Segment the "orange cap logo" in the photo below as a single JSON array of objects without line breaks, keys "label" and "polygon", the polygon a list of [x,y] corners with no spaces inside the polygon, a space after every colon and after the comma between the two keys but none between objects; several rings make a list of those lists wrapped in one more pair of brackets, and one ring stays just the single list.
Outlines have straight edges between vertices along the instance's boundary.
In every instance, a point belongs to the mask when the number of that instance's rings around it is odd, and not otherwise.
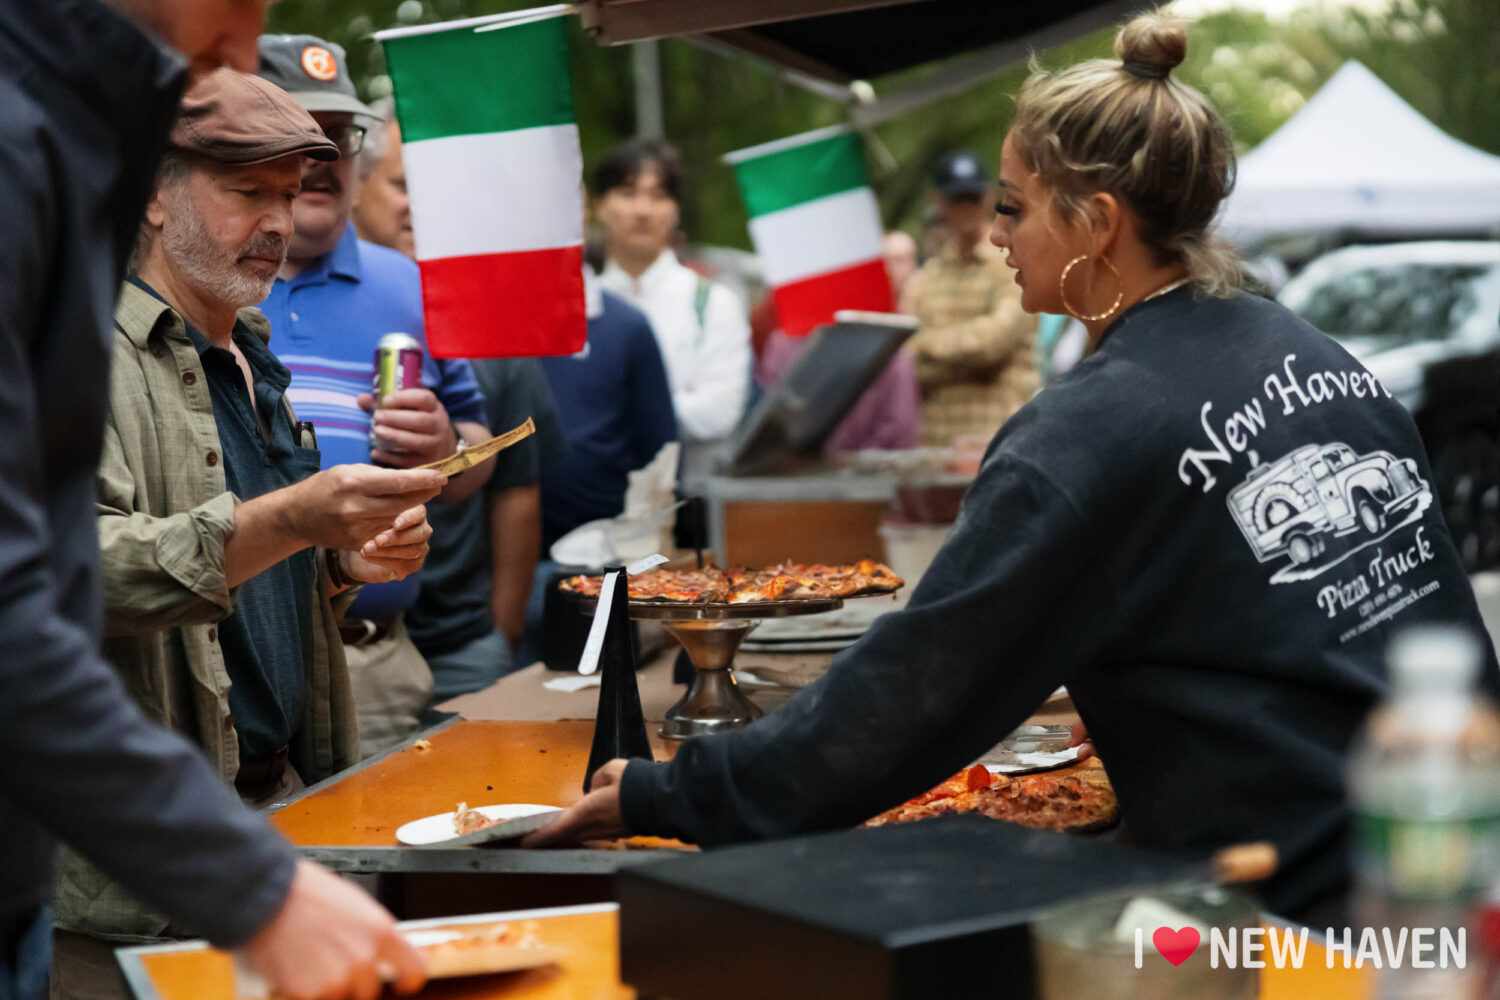
[{"label": "orange cap logo", "polygon": [[318,80],[327,82],[335,79],[338,74],[338,69],[336,59],[328,49],[321,46],[309,46],[302,51],[301,58],[301,65],[308,75]]}]

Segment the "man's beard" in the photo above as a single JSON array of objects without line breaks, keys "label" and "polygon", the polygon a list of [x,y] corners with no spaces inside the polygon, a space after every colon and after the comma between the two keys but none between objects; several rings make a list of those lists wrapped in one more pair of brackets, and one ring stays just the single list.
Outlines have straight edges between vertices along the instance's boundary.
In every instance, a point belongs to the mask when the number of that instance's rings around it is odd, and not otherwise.
[{"label": "man's beard", "polygon": [[196,286],[224,304],[236,309],[258,304],[266,298],[275,280],[275,271],[265,278],[248,272],[238,261],[248,256],[270,256],[285,261],[286,241],[276,233],[263,233],[231,254],[215,242],[204,221],[189,197],[179,197],[160,236],[164,253],[177,269]]}]

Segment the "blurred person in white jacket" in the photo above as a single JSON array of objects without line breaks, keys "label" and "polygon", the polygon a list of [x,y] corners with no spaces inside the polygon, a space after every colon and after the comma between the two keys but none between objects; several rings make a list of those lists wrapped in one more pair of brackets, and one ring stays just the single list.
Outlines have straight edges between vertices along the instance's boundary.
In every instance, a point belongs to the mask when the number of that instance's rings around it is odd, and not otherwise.
[{"label": "blurred person in white jacket", "polygon": [[747,403],[752,361],[747,313],[734,293],[682,264],[670,246],[680,222],[681,173],[677,153],[670,145],[656,140],[634,139],[617,146],[594,170],[591,189],[596,217],[604,229],[606,258],[600,284],[646,312],[657,339],[668,375],[683,448],[680,479],[684,492],[691,493],[713,470],[713,458],[740,419]]}]

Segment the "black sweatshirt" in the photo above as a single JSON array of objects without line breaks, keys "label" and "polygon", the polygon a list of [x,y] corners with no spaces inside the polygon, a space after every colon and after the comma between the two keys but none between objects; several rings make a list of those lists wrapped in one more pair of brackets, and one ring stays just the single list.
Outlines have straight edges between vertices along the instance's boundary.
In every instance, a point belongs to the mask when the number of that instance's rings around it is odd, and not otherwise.
[{"label": "black sweatshirt", "polygon": [[620,799],[629,829],[711,845],[851,826],[936,784],[979,756],[1026,718],[1058,684],[1066,684],[1116,787],[1127,831],[1140,846],[1193,853],[1260,838],[1277,843],[1283,864],[1266,888],[1266,903],[1288,916],[1342,891],[1347,881],[1345,778],[1350,740],[1385,688],[1383,654],[1393,631],[1420,621],[1456,622],[1482,637],[1487,688],[1500,693],[1500,669],[1431,488],[1431,472],[1412,418],[1344,349],[1278,305],[1249,295],[1203,300],[1187,287],[1133,306],[1110,326],[1097,352],[1047,389],[1006,424],[992,444],[950,537],[903,611],[885,616],[816,683],[780,711],[741,731],[689,741],[670,764],[630,763]]},{"label": "black sweatshirt", "polygon": [[114,304],[186,76],[186,63],[96,0],[4,0],[0,10],[0,429],[0,744],[0,919],[15,918],[50,898],[54,837],[64,840],[148,902],[222,945],[240,944],[267,923],[284,903],[297,858],[290,845],[238,801],[194,745],[148,722],[99,652],[102,611],[95,497],[106,406]]}]

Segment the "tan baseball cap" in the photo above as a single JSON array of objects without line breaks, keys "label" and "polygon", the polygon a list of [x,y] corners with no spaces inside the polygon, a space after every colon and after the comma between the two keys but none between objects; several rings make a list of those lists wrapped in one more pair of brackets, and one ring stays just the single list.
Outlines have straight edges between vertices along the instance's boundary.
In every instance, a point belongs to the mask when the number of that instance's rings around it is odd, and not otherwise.
[{"label": "tan baseball cap", "polygon": [[170,146],[230,165],[258,164],[298,152],[326,162],[339,159],[339,150],[295,99],[275,85],[255,75],[242,73],[226,67],[205,76],[185,94],[169,139]]}]

